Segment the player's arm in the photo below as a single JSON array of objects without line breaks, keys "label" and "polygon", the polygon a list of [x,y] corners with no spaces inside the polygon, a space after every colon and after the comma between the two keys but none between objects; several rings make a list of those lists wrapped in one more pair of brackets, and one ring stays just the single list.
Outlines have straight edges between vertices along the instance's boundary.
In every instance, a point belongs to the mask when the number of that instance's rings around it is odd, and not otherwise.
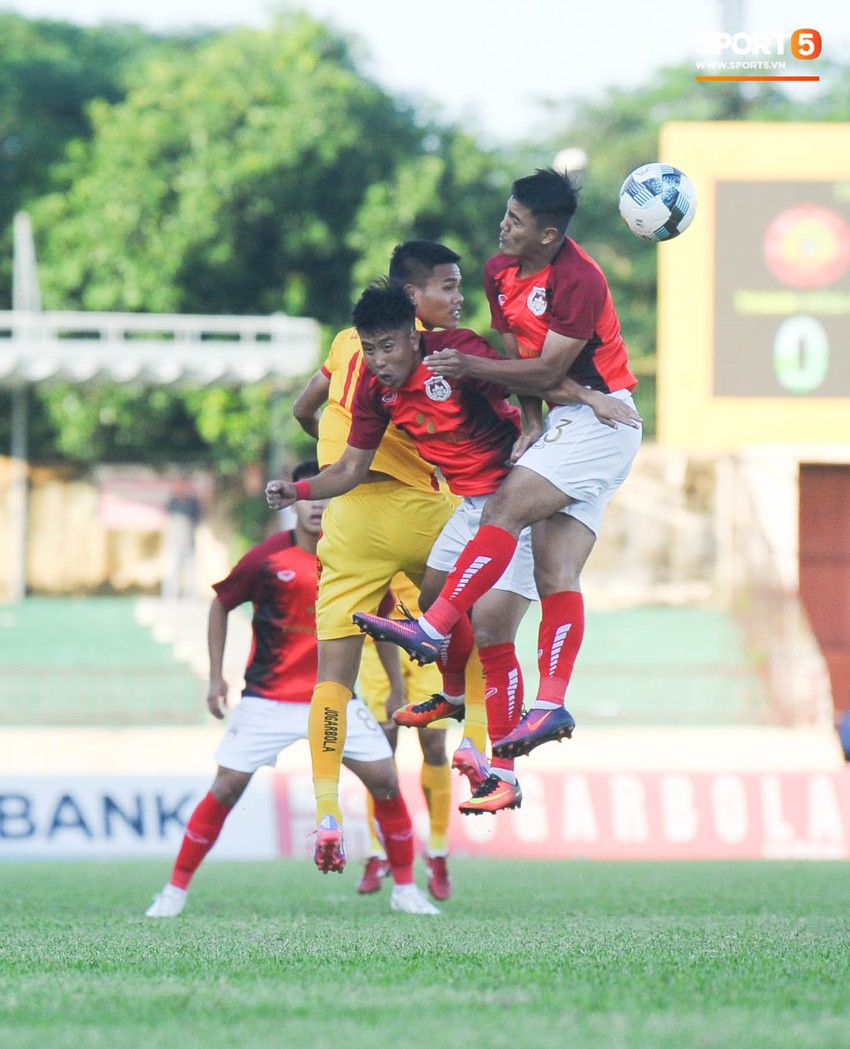
[{"label": "player's arm", "polygon": [[509,354],[511,344],[515,349],[516,357],[496,358],[466,354],[451,348],[429,354],[424,361],[429,370],[437,374],[456,378],[466,375],[479,380],[502,384],[513,393],[543,397],[547,391],[560,385],[587,341],[561,336],[551,330],[547,334],[539,358],[520,358],[515,337],[506,333],[502,336]]},{"label": "player's arm", "polygon": [[425,365],[435,373],[452,377],[465,375],[501,383],[516,394],[530,394],[557,404],[581,404],[590,406],[601,423],[616,428],[620,423],[637,428],[643,420],[627,403],[596,390],[588,389],[566,375],[587,341],[560,335],[550,329],[546,336],[540,357],[511,360],[496,360],[464,354],[451,348],[425,357]]},{"label": "player's arm", "polygon": [[227,632],[228,611],[224,607],[217,596],[211,603],[208,620],[208,646],[210,671],[207,704],[212,715],[219,719],[224,718],[227,705],[228,685],[223,676],[223,661]]},{"label": "player's arm", "polygon": [[[523,431],[513,446],[510,457],[510,462],[516,462],[523,453],[538,440],[543,431],[543,420],[542,401],[540,397],[524,394],[518,394],[517,398],[523,415]],[[511,333],[502,333],[502,341],[508,358],[514,360],[520,360],[519,346],[516,337]]]},{"label": "player's arm", "polygon": [[327,402],[330,386],[330,379],[320,368],[314,374],[296,398],[293,404],[293,415],[303,430],[311,436],[317,439],[320,411],[323,405]]},{"label": "player's arm", "polygon": [[544,398],[552,403],[563,404],[584,404],[592,409],[599,422],[615,429],[622,424],[638,429],[643,421],[641,416],[626,402],[597,390],[588,389],[566,377],[560,385],[545,392]]},{"label": "player's arm", "polygon": [[361,449],[348,444],[339,460],[327,467],[318,476],[307,481],[291,482],[283,480],[272,480],[267,483],[265,492],[268,506],[272,510],[280,510],[289,506],[298,499],[324,500],[347,493],[365,480],[375,455],[375,449]]}]

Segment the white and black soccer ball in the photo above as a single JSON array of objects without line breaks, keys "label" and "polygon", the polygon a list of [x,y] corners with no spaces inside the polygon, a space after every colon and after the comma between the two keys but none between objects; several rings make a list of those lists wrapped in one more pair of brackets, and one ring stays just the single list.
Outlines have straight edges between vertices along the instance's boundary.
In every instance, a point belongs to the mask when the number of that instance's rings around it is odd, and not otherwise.
[{"label": "white and black soccer ball", "polygon": [[651,162],[638,167],[627,176],[621,187],[619,195],[619,210],[629,229],[637,236],[645,240],[655,242],[670,240],[681,234],[691,224],[697,209],[697,194],[694,185],[686,174],[674,166],[658,162]]}]

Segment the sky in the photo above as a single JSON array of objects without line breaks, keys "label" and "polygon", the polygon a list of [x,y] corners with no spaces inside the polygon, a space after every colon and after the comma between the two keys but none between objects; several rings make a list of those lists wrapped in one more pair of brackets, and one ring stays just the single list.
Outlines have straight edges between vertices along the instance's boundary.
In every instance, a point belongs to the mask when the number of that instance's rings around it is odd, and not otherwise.
[{"label": "sky", "polygon": [[[608,87],[634,88],[650,80],[654,72],[667,65],[692,64],[696,76],[701,36],[722,31],[724,16],[738,19],[734,29],[775,38],[801,28],[818,30],[823,40],[823,54],[850,63],[850,24],[846,0],[655,0],[650,4],[603,0],[420,0],[405,7],[394,0],[283,0],[284,6],[296,7],[363,40],[362,70],[387,89],[421,104],[423,98],[437,104],[440,115],[464,124],[493,142],[529,139],[545,131],[546,100],[564,101],[575,97],[599,97]],[[278,2],[261,0],[72,0],[0,0],[0,9],[88,25],[111,21],[132,22],[158,32],[197,26],[267,25]],[[791,96],[805,102],[820,88],[813,84],[794,83],[785,88]],[[794,63],[794,71],[814,72],[818,62]],[[777,44],[766,42],[775,60]],[[728,48],[721,57],[734,57]]]}]

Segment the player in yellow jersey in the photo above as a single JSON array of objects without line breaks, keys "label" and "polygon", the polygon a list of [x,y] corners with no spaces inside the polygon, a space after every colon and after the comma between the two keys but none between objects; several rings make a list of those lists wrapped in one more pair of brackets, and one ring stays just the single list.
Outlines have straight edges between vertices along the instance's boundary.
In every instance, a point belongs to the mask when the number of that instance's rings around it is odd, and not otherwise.
[{"label": "player in yellow jersey", "polygon": [[[330,502],[323,519],[323,534],[317,550],[321,566],[317,616],[319,647],[318,677],[310,712],[310,741],[318,825],[315,861],[320,871],[340,870],[345,863],[338,789],[341,759],[346,730],[346,707],[353,692],[360,664],[364,636],[352,621],[354,611],[376,610],[397,573],[402,572],[418,587],[433,543],[451,514],[455,503],[440,487],[433,468],[420,457],[411,439],[390,425],[375,456],[365,483]],[[351,327],[336,335],[327,359],[296,400],[292,411],[304,429],[319,439],[317,457],[322,468],[338,460],[345,449],[351,421],[351,403],[363,363],[358,333]],[[419,323],[426,328],[457,328],[463,299],[458,255],[446,246],[431,241],[414,240],[398,246],[391,257],[390,278],[406,288],[414,302]],[[457,706],[445,704],[458,720],[464,717],[464,697],[451,696]],[[454,667],[454,677],[463,681],[464,667]],[[447,761],[441,767],[444,780],[451,776]],[[483,705],[483,688],[479,683],[478,702]],[[449,790],[435,792],[448,800]],[[484,732],[477,737],[484,748]]]}]

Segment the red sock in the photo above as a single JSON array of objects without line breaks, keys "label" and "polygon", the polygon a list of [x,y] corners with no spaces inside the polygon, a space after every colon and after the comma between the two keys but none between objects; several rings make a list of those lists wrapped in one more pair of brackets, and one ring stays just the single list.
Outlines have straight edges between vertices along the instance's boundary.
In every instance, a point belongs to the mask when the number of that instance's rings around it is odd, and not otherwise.
[{"label": "red sock", "polygon": [[[523,679],[513,643],[502,643],[479,648],[479,656],[485,676],[485,697],[488,731],[491,742],[496,742],[508,734],[519,722],[523,701]],[[490,761],[491,767],[512,769],[514,765],[513,759],[494,757]]]},{"label": "red sock", "polygon": [[380,831],[393,879],[399,885],[414,883],[414,843],[412,822],[403,797],[399,794],[392,798],[384,800],[373,799],[375,820]]},{"label": "red sock", "polygon": [[439,658],[438,663],[443,679],[443,688],[448,695],[459,696],[465,693],[465,675],[466,667],[473,645],[473,637],[471,625],[468,616],[462,615],[452,628],[448,646]]},{"label": "red sock", "polygon": [[182,844],[176,860],[170,881],[176,887],[186,889],[197,869],[218,838],[223,825],[232,808],[219,802],[212,793],[208,792],[192,813],[187,824]]},{"label": "red sock", "polygon": [[428,623],[441,633],[447,635],[462,614],[469,611],[472,607],[499,579],[507,567],[516,549],[517,539],[511,533],[492,525],[483,525],[461,553],[440,594],[425,615]]},{"label": "red sock", "polygon": [[580,592],[566,591],[541,598],[542,621],[539,628],[538,663],[540,681],[538,699],[563,704],[578,652],[583,640],[585,624],[583,596]]}]

